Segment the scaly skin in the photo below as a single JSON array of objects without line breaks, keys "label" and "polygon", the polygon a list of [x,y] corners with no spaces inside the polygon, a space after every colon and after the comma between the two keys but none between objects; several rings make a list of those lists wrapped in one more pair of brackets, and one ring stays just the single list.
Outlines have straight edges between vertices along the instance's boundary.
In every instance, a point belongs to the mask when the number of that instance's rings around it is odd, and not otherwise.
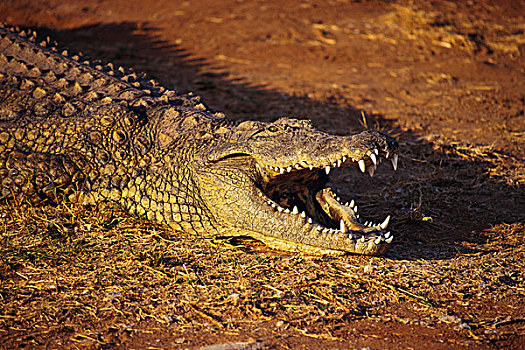
[{"label": "scaly skin", "polygon": [[131,212],[171,226],[177,230],[205,235],[249,235],[277,249],[324,254],[354,253],[376,255],[387,250],[393,237],[385,231],[388,222],[370,227],[360,223],[355,205],[342,205],[327,183],[330,168],[352,163],[373,171],[380,157],[390,158],[397,167],[397,142],[380,132],[367,131],[351,136],[334,136],[315,129],[308,121],[283,118],[271,123],[249,121],[236,123],[209,109],[196,96],[176,94],[128,70],[91,62],[81,57],[68,55],[45,42],[37,44],[36,35],[1,27],[0,32],[0,189],[2,198],[20,197],[34,202],[67,199],[93,205],[105,201],[118,202]]}]

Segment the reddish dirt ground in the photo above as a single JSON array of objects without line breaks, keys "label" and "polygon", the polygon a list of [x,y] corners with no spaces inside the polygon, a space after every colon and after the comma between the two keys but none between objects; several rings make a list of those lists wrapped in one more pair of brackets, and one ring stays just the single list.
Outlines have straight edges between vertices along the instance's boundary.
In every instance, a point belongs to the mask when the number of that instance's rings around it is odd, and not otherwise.
[{"label": "reddish dirt ground", "polygon": [[250,0],[200,1],[5,0],[0,3],[0,21],[37,30],[66,47],[90,57],[143,71],[167,87],[201,95],[206,103],[234,119],[272,120],[281,115],[312,119],[315,125],[332,133],[347,134],[367,128],[383,130],[399,139],[401,146],[400,169],[395,173],[384,164],[373,179],[353,169],[339,169],[334,182],[342,197],[356,200],[365,216],[377,220],[392,212],[396,239],[391,250],[381,257],[346,256],[339,258],[299,256],[272,251],[252,241],[207,241],[171,233],[168,229],[130,217],[116,208],[32,207],[1,204],[0,297],[0,349],[22,348],[231,349],[364,349],[516,349],[525,348],[525,191],[525,4],[520,1],[324,1],[293,0],[274,2]]}]

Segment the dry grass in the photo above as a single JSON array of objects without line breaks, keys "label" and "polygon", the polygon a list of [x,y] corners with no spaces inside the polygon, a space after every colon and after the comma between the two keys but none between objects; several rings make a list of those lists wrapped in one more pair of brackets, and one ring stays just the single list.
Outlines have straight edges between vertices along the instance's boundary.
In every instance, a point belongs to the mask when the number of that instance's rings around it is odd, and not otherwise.
[{"label": "dry grass", "polygon": [[[524,27],[523,23],[514,23],[508,26],[502,26],[501,22],[482,20],[466,12],[459,11],[454,3],[448,2],[449,8],[444,11],[429,10],[410,6],[394,5],[393,10],[381,18],[382,22],[392,31],[391,35],[398,36],[412,40],[430,40],[433,44],[447,48],[456,47],[472,53],[485,47],[497,52],[509,53],[516,56],[520,56],[520,45],[525,44],[525,36],[522,35]],[[395,40],[384,35],[380,35],[376,38],[372,36],[371,40]],[[470,35],[477,32],[482,32],[488,34],[486,38]]]},{"label": "dry grass", "polygon": [[[356,331],[360,326],[378,324],[408,327],[419,334],[439,330],[447,342],[447,334],[453,333],[461,339],[460,345],[482,346],[507,339],[525,336],[523,272],[525,268],[524,223],[502,224],[476,232],[477,237],[469,241],[449,233],[459,225],[445,222],[446,201],[457,194],[431,191],[433,181],[447,181],[447,176],[433,170],[430,156],[423,167],[405,157],[404,163],[412,163],[412,173],[426,169],[417,180],[412,181],[401,172],[402,181],[393,184],[390,201],[403,203],[410,188],[419,188],[420,201],[407,210],[398,209],[397,230],[403,233],[391,251],[384,257],[351,256],[335,259],[324,257],[296,256],[273,252],[250,240],[216,242],[173,234],[166,228],[131,217],[114,207],[89,208],[67,204],[37,207],[21,204],[5,204],[0,207],[2,230],[1,238],[0,333],[4,346],[89,347],[129,346],[171,348],[203,345],[201,339],[212,334],[218,342],[228,340],[264,339],[265,345],[279,344],[283,337],[305,337],[321,342],[387,341],[384,333]],[[479,152],[486,156],[487,150],[467,149],[452,144],[448,171],[466,156],[473,165]],[[486,174],[469,174],[471,181],[491,181]],[[172,342],[159,344],[156,340],[167,336]],[[410,148],[421,154],[422,150],[414,145]],[[402,184],[404,190],[395,192],[396,186]],[[433,202],[445,203],[439,208]]]},{"label": "dry grass", "polygon": [[[73,12],[74,3],[52,9],[42,5],[40,13],[22,1],[19,18],[11,9],[8,13],[27,25],[80,29],[58,33],[91,56],[149,72],[168,86],[201,87],[206,101],[236,118],[268,120],[279,114],[313,118],[317,126],[343,134],[355,126],[348,105],[367,111],[362,125],[386,131],[401,140],[400,170],[395,174],[383,163],[372,180],[351,169],[333,170],[342,200],[356,199],[363,217],[377,221],[392,213],[393,248],[382,257],[347,256],[338,258],[293,255],[272,251],[252,240],[211,240],[171,233],[170,229],[130,216],[116,207],[84,207],[66,203],[56,206],[33,206],[22,203],[0,203],[0,349],[27,348],[115,348],[166,349],[195,348],[216,343],[248,344],[245,348],[467,348],[474,349],[519,348],[525,340],[525,230],[524,207],[525,161],[523,153],[508,154],[491,147],[454,141],[450,128],[477,127],[489,130],[495,122],[476,123],[463,117],[522,116],[522,96],[502,83],[520,72],[518,62],[523,46],[523,26],[516,17],[497,11],[489,16],[478,8],[493,6],[477,0],[475,11],[459,2],[418,2],[412,7],[393,5],[382,17],[354,15],[353,25],[323,15],[317,8],[310,13],[315,22],[303,24],[306,17],[286,23],[276,12],[268,43],[290,44],[290,51],[269,51],[268,55],[238,58],[236,52],[259,53],[258,46],[243,46],[244,38],[234,33],[249,33],[250,20],[240,21],[230,37],[240,38],[228,47],[236,49],[208,56],[230,66],[234,76],[258,77],[253,71],[243,71],[239,67],[293,66],[287,63],[308,59],[308,55],[330,58],[330,48],[337,47],[343,74],[351,76],[341,84],[326,79],[327,89],[317,83],[317,67],[322,66],[338,78],[337,61],[332,66],[312,58],[305,67],[292,67],[306,76],[305,81],[286,81],[284,73],[267,75],[290,87],[276,94],[206,77],[193,76],[195,68],[154,47],[152,38],[130,36],[135,18],[163,26],[144,6],[139,16],[118,17],[129,2],[96,2],[103,12],[86,3]],[[444,67],[454,63],[456,49],[484,66],[500,69],[494,78],[465,76],[445,69],[416,63],[418,55]],[[200,39],[193,29],[186,35],[177,23],[192,22],[219,37],[228,27],[207,26],[189,14],[183,21],[168,21],[164,34],[187,48]],[[506,147],[513,141],[519,151],[524,135],[518,121],[502,133]],[[99,23],[103,13],[106,23],[125,23],[90,28],[86,23]],[[397,60],[398,50],[412,59],[404,66]],[[406,43],[422,46],[421,51],[402,51]],[[360,51],[344,50],[354,42],[360,44]],[[214,14],[205,21],[214,25],[220,22]],[[258,5],[250,14],[255,18],[262,15]],[[159,18],[177,11],[160,9]],[[298,50],[297,42],[309,46],[307,51]],[[111,3],[124,6],[107,11]],[[124,41],[131,43],[128,50],[121,49]],[[451,6],[447,12],[434,6]],[[93,42],[85,39],[92,29]],[[482,56],[492,49],[496,56]],[[467,140],[469,135],[459,135],[456,139]],[[380,84],[371,79],[379,73]],[[433,122],[444,117],[443,125]]]}]

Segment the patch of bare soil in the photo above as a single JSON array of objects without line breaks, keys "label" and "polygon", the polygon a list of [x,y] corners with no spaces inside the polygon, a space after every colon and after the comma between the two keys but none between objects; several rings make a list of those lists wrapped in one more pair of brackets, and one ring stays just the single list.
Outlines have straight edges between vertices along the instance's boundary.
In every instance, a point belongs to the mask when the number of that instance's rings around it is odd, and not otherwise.
[{"label": "patch of bare soil", "polygon": [[0,204],[0,349],[26,348],[227,349],[299,349],[303,348],[374,349],[516,349],[525,348],[525,192],[525,47],[524,4],[518,1],[324,1],[291,0],[279,3],[244,0],[174,2],[166,0],[67,1],[63,0],[8,0],[0,3],[0,21],[30,28],[90,57],[143,71],[168,87],[200,94],[209,105],[235,119],[271,120],[283,115],[312,119],[318,127],[342,135],[368,128],[383,130],[398,138],[402,147],[401,167],[396,173],[383,164],[372,179],[353,169],[338,169],[335,182],[342,198],[355,199],[363,216],[377,221],[392,212],[395,240],[392,249],[381,257],[346,256],[339,258],[290,255],[268,249],[254,241],[211,240],[175,234],[165,227],[134,218],[115,207],[89,208],[69,204],[35,207],[22,203]]}]

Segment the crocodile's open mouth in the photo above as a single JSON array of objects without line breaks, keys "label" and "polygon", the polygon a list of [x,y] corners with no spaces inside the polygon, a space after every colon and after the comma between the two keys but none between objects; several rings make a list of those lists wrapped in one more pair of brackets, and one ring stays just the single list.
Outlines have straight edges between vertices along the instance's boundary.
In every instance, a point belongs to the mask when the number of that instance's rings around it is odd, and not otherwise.
[{"label": "crocodile's open mouth", "polygon": [[372,240],[375,245],[391,243],[394,237],[387,229],[390,219],[390,215],[380,223],[375,223],[360,219],[358,212],[358,207],[354,200],[342,204],[341,200],[327,184],[329,179],[328,175],[331,169],[340,167],[347,164],[355,164],[364,174],[367,170],[372,177],[382,159],[390,159],[395,171],[397,167],[398,155],[375,149],[360,159],[355,159],[343,154],[330,164],[308,164],[304,162],[282,167],[268,165],[261,171],[263,179],[262,190],[267,197],[266,202],[275,211],[302,219],[304,225],[312,226],[321,233],[344,235],[347,239],[362,243]]}]

